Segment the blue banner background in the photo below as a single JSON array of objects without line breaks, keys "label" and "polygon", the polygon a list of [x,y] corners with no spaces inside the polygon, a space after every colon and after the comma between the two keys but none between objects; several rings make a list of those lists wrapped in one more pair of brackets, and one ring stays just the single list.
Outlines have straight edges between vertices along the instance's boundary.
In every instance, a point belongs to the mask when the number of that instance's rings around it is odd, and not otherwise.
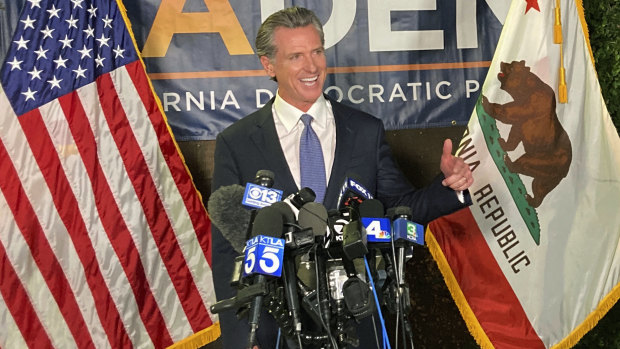
[{"label": "blue banner background", "polygon": [[[462,6],[476,6],[466,10],[475,14],[475,18],[464,18],[470,24],[475,22],[477,45],[471,48],[459,48],[457,42],[458,35],[473,34],[457,28],[457,0],[436,0],[434,10],[394,10],[389,12],[391,33],[426,30],[443,30],[443,49],[397,49],[386,51],[371,51],[369,22],[385,14],[385,10],[375,13],[368,8],[383,3],[377,0],[353,1],[356,6],[346,13],[335,6],[335,0],[316,0],[312,1],[281,1],[285,6],[298,5],[312,9],[326,26],[329,21],[345,26],[347,18],[353,15],[353,21],[345,35],[334,45],[326,48],[328,67],[337,69],[327,76],[325,88],[330,96],[370,113],[382,119],[388,130],[465,125],[469,119],[495,49],[502,25],[485,0],[478,0]],[[213,72],[261,71],[262,67],[255,54],[231,55],[221,35],[213,33],[175,33],[164,57],[145,57],[144,61],[177,140],[210,140],[231,123],[254,111],[268,100],[278,87],[267,76],[215,77],[198,77]],[[144,47],[162,0],[142,0],[125,4],[140,50]],[[228,0],[249,44],[254,48],[254,39],[261,22],[261,1]],[[208,12],[209,0],[185,0],[183,13]],[[190,73],[180,77],[162,77],[161,73]],[[373,72],[356,72],[356,67],[372,67]],[[476,67],[462,68],[461,64],[472,64]],[[387,36],[384,41],[400,44]],[[345,67],[354,72],[338,72]]]}]

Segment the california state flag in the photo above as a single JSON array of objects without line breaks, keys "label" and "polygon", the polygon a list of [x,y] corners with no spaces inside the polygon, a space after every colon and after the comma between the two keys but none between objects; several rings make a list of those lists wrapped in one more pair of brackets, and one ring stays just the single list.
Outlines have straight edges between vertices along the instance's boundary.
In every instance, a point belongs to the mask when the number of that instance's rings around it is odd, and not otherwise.
[{"label": "california state flag", "polygon": [[459,153],[471,167],[475,181],[470,190],[473,206],[430,223],[427,242],[473,335],[483,348],[566,348],[575,344],[614,304],[620,296],[620,141],[603,101],[586,35],[587,31],[580,1],[513,0],[498,46],[480,97],[459,148]]}]

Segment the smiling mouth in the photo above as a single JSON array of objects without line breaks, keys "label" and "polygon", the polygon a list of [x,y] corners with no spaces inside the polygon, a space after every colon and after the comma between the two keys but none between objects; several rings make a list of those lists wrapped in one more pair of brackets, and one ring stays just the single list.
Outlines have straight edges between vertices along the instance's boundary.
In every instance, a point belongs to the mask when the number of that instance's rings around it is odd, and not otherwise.
[{"label": "smiling mouth", "polygon": [[317,82],[318,78],[318,76],[314,76],[316,77],[300,79],[302,83],[306,84],[307,85],[312,85]]}]

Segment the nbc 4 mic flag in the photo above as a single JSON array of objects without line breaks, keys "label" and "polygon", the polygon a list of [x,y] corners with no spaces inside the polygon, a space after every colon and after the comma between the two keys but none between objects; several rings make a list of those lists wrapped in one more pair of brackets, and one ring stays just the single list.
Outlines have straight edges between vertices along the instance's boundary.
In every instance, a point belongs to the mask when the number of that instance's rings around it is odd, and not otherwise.
[{"label": "nbc 4 mic flag", "polygon": [[586,25],[580,1],[514,0],[512,4],[480,98],[476,106],[458,151],[472,169],[475,181],[470,190],[473,206],[430,223],[427,243],[473,336],[483,348],[570,348],[614,305],[620,296],[620,243],[620,140],[603,101],[588,41]]},{"label": "nbc 4 mic flag", "polygon": [[113,0],[28,0],[24,4],[16,26],[0,71],[0,172],[0,210],[3,214],[0,223],[0,316],[3,320],[0,341],[1,348],[46,347],[145,347],[162,348],[178,344],[204,345],[219,336],[218,318],[207,311],[215,300],[210,269],[210,223],[146,76],[121,5]]}]

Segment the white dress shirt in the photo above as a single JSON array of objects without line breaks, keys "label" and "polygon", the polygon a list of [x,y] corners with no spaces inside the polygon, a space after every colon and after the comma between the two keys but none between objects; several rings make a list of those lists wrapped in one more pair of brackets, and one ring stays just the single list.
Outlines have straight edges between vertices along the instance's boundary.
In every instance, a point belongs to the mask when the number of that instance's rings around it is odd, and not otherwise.
[{"label": "white dress shirt", "polygon": [[300,187],[300,164],[299,155],[300,139],[304,126],[301,120],[301,114],[310,114],[313,118],[311,125],[320,140],[325,164],[326,178],[328,184],[333,163],[336,143],[336,136],[335,123],[331,104],[321,95],[306,113],[289,104],[276,94],[272,109],[275,126],[282,149],[292,175],[298,187]]},{"label": "white dress shirt", "polygon": [[[274,120],[276,130],[284,155],[296,184],[300,189],[300,171],[299,148],[301,135],[304,127],[301,121],[301,115],[305,113],[284,101],[277,93],[272,108],[272,113]],[[336,143],[336,135],[335,122],[331,103],[321,95],[306,113],[314,117],[314,121],[310,124],[320,139],[325,163],[326,179],[326,183],[329,183],[330,176],[334,158]],[[461,203],[465,201],[463,191],[455,191],[456,196]]]}]

